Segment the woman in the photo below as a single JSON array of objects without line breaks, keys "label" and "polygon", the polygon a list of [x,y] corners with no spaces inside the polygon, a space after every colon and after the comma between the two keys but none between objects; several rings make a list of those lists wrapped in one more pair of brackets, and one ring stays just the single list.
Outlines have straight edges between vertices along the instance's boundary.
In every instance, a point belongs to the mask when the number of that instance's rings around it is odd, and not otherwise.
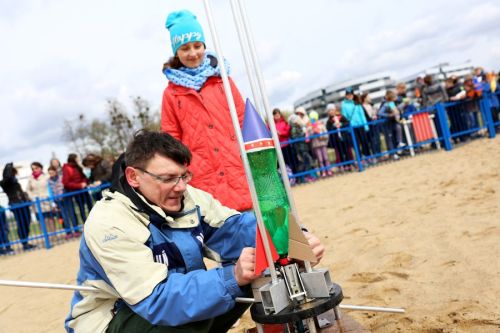
[{"label": "woman", "polygon": [[[374,122],[378,119],[377,111],[373,105],[370,97],[368,93],[365,93],[360,96],[361,103],[365,113],[367,119],[370,124],[370,133],[369,137],[370,147],[373,154],[376,155],[380,154],[381,150],[380,131],[380,127],[378,123],[370,123]],[[376,163],[376,157],[371,161]]]},{"label": "woman", "polygon": [[17,232],[24,250],[30,250],[36,248],[36,246],[28,243],[28,239],[31,221],[31,216],[29,200],[28,196],[22,189],[17,179],[17,170],[13,165],[13,163],[7,163],[3,171],[3,178],[0,184],[3,190],[8,197],[10,209],[14,215],[17,225]]},{"label": "woman", "polygon": [[[214,54],[206,51],[203,31],[195,16],[187,10],[170,13],[167,19],[166,26],[170,33],[171,43],[174,56],[164,65],[164,73],[169,81],[163,95],[161,121],[161,129],[184,143],[191,151],[193,156],[190,168],[194,176],[191,184],[210,193],[224,205],[240,211],[251,209],[252,204],[238,145],[220,75],[220,66]],[[244,113],[244,103],[238,90],[230,78],[231,89],[235,102],[239,120],[241,126]]]},{"label": "woman", "polygon": [[293,173],[297,173],[297,165],[298,163],[295,151],[292,145],[288,144],[287,142],[290,138],[291,132],[291,128],[288,122],[284,118],[280,110],[277,108],[273,110],[273,116],[276,128],[282,151],[285,164],[289,166]]},{"label": "woman", "polygon": [[[78,158],[76,154],[72,153],[68,155],[67,162],[62,168],[63,174],[62,181],[65,193],[69,192],[78,191],[86,188],[88,184],[88,180],[85,176],[81,167],[78,162]],[[87,206],[89,212],[92,207],[92,201],[88,192],[84,192],[64,197],[63,202],[64,207],[69,216],[68,216],[72,221],[74,235],[70,232],[68,221],[65,221],[65,228],[67,232],[68,238],[80,236],[77,219],[74,211],[73,200],[74,197],[79,207],[82,222],[86,221],[86,215],[85,206]]]},{"label": "woman", "polygon": [[[42,164],[38,162],[32,162],[31,167],[32,173],[28,181],[27,186],[27,193],[29,197],[33,200],[37,198],[41,199],[45,199],[49,197],[49,183],[48,185],[49,176],[44,173]],[[40,206],[44,221],[48,232],[51,233],[55,231],[55,227],[54,220],[52,212],[51,201],[41,201]]]},{"label": "woman", "polygon": [[360,152],[365,158],[371,155],[369,146],[368,144],[369,128],[365,114],[360,101],[359,96],[354,94],[353,88],[346,88],[345,98],[341,105],[341,112],[344,117],[349,121],[351,126],[353,127],[358,146],[360,148]]}]

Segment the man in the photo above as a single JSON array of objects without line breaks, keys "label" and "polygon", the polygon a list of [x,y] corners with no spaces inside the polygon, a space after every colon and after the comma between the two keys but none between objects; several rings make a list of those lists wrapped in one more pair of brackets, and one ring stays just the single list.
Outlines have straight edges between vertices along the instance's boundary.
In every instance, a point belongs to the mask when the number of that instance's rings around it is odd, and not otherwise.
[{"label": "man", "polygon": [[[253,213],[241,213],[223,206],[209,194],[187,185],[192,177],[188,167],[192,156],[187,148],[168,134],[145,131],[136,133],[125,154],[124,161],[119,160],[115,166],[112,189],[93,208],[87,220],[80,248],[80,269],[78,276],[78,284],[99,288],[98,292],[75,292],[66,326],[67,332],[105,332],[109,333],[150,332],[226,332],[249,306],[234,301],[236,297],[245,295],[245,287],[258,277],[254,273],[255,252],[254,248],[256,225]],[[324,249],[316,237],[306,234],[319,261]],[[206,270],[203,260],[203,255],[223,264],[218,268]],[[118,168],[121,174],[117,177]]]}]

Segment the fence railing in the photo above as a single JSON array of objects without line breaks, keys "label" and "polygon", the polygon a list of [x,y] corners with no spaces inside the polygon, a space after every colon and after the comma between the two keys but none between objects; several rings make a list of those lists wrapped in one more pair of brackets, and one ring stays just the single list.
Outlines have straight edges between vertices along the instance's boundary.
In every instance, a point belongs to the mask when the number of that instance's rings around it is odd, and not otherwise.
[{"label": "fence railing", "polygon": [[15,204],[0,209],[0,255],[7,254],[14,254],[22,250],[30,250],[36,248],[50,248],[56,244],[63,243],[80,236],[84,222],[94,203],[102,197],[101,191],[108,188],[110,184],[103,184],[96,187],[92,187],[45,198],[36,198],[32,201]]},{"label": "fence railing", "polygon": [[[438,104],[412,112],[402,114],[403,118],[399,121],[388,119],[379,119],[360,126],[348,126],[323,133],[304,137],[291,139],[282,143],[282,148],[285,161],[291,170],[289,177],[292,181],[298,183],[307,182],[319,177],[331,175],[331,171],[363,171],[366,167],[382,161],[392,159],[396,160],[403,156],[413,156],[425,150],[423,148],[453,150],[454,145],[477,137],[488,136],[493,139],[500,126],[499,115],[499,108],[492,103],[493,96],[500,100],[500,94],[491,95],[487,93],[478,99],[466,100]],[[321,156],[320,150],[312,144],[313,139],[328,135],[327,159]]]}]

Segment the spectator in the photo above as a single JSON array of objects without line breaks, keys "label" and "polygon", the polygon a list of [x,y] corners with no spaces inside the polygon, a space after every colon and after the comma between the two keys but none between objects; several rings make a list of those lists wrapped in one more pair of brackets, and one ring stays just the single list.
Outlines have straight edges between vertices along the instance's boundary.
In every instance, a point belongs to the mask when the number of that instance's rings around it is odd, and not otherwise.
[{"label": "spectator", "polygon": [[411,113],[417,111],[417,109],[410,98],[408,97],[407,92],[406,84],[401,82],[396,85],[396,95],[397,93],[395,104],[396,102],[396,107],[400,110],[402,118],[407,119],[407,118],[406,114]]},{"label": "spectator", "polygon": [[367,157],[371,155],[368,140],[369,131],[369,127],[367,123],[367,120],[358,95],[355,95],[352,88],[347,88],[345,94],[345,98],[341,105],[341,112],[344,117],[346,117],[350,124],[354,128],[354,132],[356,139],[360,152],[363,156]]},{"label": "spectator", "polygon": [[88,167],[91,171],[90,175],[89,180],[92,186],[98,186],[102,184],[102,183],[106,183],[111,182],[112,164],[100,156],[91,153],[84,158],[82,162],[83,166]]},{"label": "spectator", "polygon": [[[222,205],[208,193],[186,184],[192,179],[188,168],[191,158],[190,150],[168,134],[142,131],[136,134],[126,150],[124,161],[119,164],[120,170],[116,188],[106,194],[106,200],[99,201],[87,221],[80,249],[80,268],[77,279],[79,284],[96,286],[96,292],[75,292],[65,327],[68,332],[96,332],[119,333],[146,332],[227,332],[235,321],[245,312],[249,305],[235,302],[235,298],[246,296],[251,289],[245,287],[259,276],[254,272],[256,219],[253,213],[239,213]],[[319,262],[325,248],[316,236],[305,233],[312,251]],[[205,266],[204,256],[225,264],[209,270]]]},{"label": "spectator", "polygon": [[336,164],[343,164],[339,166],[341,170],[351,170],[351,166],[345,165],[346,162],[353,160],[351,150],[351,145],[349,137],[349,134],[344,131],[340,131],[341,128],[345,128],[349,126],[349,121],[343,116],[338,108],[333,104],[328,104],[326,109],[328,113],[328,119],[326,123],[326,127],[329,132],[337,131],[329,134],[331,145],[336,151],[337,159]]},{"label": "spectator", "polygon": [[[468,119],[469,117],[468,126],[469,129],[479,129],[479,121],[478,116],[479,108],[477,102],[480,96],[474,84],[474,77],[471,75],[466,75],[464,79],[464,88],[466,96],[466,101],[464,104],[464,108],[467,113],[468,111]],[[474,133],[473,136],[476,137],[478,133]]]},{"label": "spectator", "polygon": [[435,105],[436,103],[443,102],[443,103],[447,101],[448,97],[442,85],[438,84],[439,83],[433,84],[433,77],[430,75],[426,75],[424,78],[424,82],[425,84],[422,89],[422,107],[429,107]]},{"label": "spectator", "polygon": [[414,91],[415,99],[416,106],[421,107],[423,107],[422,98],[422,92],[423,88],[425,85],[424,81],[424,77],[423,75],[419,75],[416,80],[415,83],[415,89]]},{"label": "spectator", "polygon": [[[92,202],[89,194],[86,190],[85,192],[63,197],[63,202],[65,209],[69,216],[68,217],[71,221],[73,227],[72,232],[68,233],[70,229],[68,221],[65,221],[65,228],[68,234],[68,238],[75,237],[79,237],[81,233],[78,231],[78,220],[74,211],[73,198],[75,198],[79,209],[82,222],[86,220],[86,215],[85,206],[90,211],[92,207]],[[67,163],[62,167],[63,174],[62,181],[65,193],[82,190],[86,188],[88,184],[88,180],[85,176],[81,167],[78,162],[78,156],[73,153],[68,155]]]},{"label": "spectator", "polygon": [[49,167],[54,167],[59,175],[62,176],[62,168],[61,163],[58,158],[53,158],[50,160]]},{"label": "spectator", "polygon": [[[163,95],[161,119],[161,129],[178,139],[189,147],[193,155],[193,163],[192,170],[195,176],[191,185],[210,193],[224,205],[242,211],[253,208],[238,144],[235,133],[220,74],[220,65],[214,53],[207,51],[202,27],[192,13],[186,10],[168,14],[166,26],[170,33],[173,56],[164,66],[164,73],[169,81]],[[242,98],[235,84],[230,78],[231,91],[235,101],[239,121],[241,127],[243,119],[245,106]],[[228,63],[224,65],[228,70]]]},{"label": "spectator", "polygon": [[321,176],[323,177],[332,176],[333,174],[330,168],[330,162],[328,157],[327,148],[329,137],[325,126],[322,122],[318,120],[319,116],[316,111],[311,111],[309,114],[309,118],[311,122],[311,131],[310,133],[312,136],[319,135],[321,136],[311,138],[311,145],[312,151],[318,162],[319,169],[321,167]]},{"label": "spectator", "polygon": [[473,83],[475,92],[477,97],[481,97],[483,92],[484,82],[486,82],[486,77],[484,71],[482,67],[476,67],[474,70]]},{"label": "spectator", "polygon": [[18,172],[12,163],[7,163],[3,171],[3,178],[0,185],[7,196],[8,197],[10,209],[14,215],[16,222],[18,235],[24,250],[30,250],[36,248],[36,245],[33,245],[28,242],[28,238],[30,230],[31,218],[29,199],[26,193],[22,189],[16,177]]},{"label": "spectator", "polygon": [[[62,182],[62,175],[58,174],[56,166],[51,165],[48,169],[49,178],[48,181],[49,196],[53,199],[55,204],[57,208],[56,212],[58,216],[62,221],[63,225],[68,225],[68,221],[72,218],[70,218],[71,214],[74,214],[74,207],[71,205],[69,213],[68,208],[64,205],[63,198],[64,188]],[[72,238],[73,236],[71,231],[69,227],[65,227],[66,231],[67,238]]]},{"label": "spectator", "polygon": [[[380,134],[380,123],[373,123],[378,120],[378,116],[377,111],[373,105],[370,97],[368,93],[365,93],[360,96],[361,104],[365,113],[367,119],[370,124],[369,141],[371,150],[374,155],[378,155],[381,151]],[[374,163],[378,160],[373,157],[372,162]]]},{"label": "spectator", "polygon": [[[486,93],[490,104],[492,118],[494,123],[499,122],[499,115],[500,105],[499,100],[497,94],[497,82],[494,71],[486,74],[486,80],[484,83],[483,91]],[[496,128],[496,132],[500,132],[500,128]]]},{"label": "spectator", "polygon": [[5,208],[1,206],[0,207],[0,256],[3,255],[11,255],[15,253],[13,249],[11,247],[10,242],[8,237],[9,231],[8,222],[6,217]]},{"label": "spectator", "polygon": [[[299,141],[293,143],[294,148],[297,155],[298,164],[297,168],[297,172],[300,173],[310,170],[313,162],[310,153],[308,142],[306,142],[307,138],[307,132],[306,127],[298,114],[294,114],[289,117],[288,121],[291,127],[291,139],[298,139]],[[301,175],[297,180],[297,183],[308,182],[315,181],[314,177],[309,175],[305,176]],[[297,111],[302,112],[302,109]]]},{"label": "spectator", "polygon": [[293,146],[287,142],[290,138],[290,133],[291,129],[289,124],[284,118],[281,112],[277,107],[273,111],[273,116],[283,155],[285,163],[289,166],[293,173],[297,173],[297,165],[298,161]]},{"label": "spectator", "polygon": [[[450,120],[450,130],[451,134],[459,133],[468,130],[469,116],[468,112],[464,111],[464,108],[462,104],[458,104],[454,105],[451,105],[447,107],[449,122]],[[453,102],[464,99],[466,97],[466,93],[463,87],[459,82],[457,77],[452,76],[447,79],[445,84],[447,96],[449,97],[449,101]],[[461,141],[466,141],[470,137],[466,134],[453,138],[454,142],[457,143]]]},{"label": "spectator", "polygon": [[[43,167],[41,163],[37,162],[32,162],[31,165],[32,173],[28,181],[27,186],[27,193],[29,197],[33,200],[37,198],[42,199],[47,199],[49,196],[49,186],[48,182],[49,176],[43,172]],[[53,219],[51,202],[47,200],[40,202],[40,207],[47,230],[50,234],[55,231],[54,217]]]},{"label": "spectator", "polygon": [[400,112],[397,108],[395,102],[396,98],[396,94],[391,90],[387,91],[385,96],[385,100],[381,106],[378,113],[379,117],[386,119],[384,126],[384,134],[387,146],[387,150],[392,154],[395,160],[399,159],[399,155],[393,149],[399,149],[405,146],[402,139],[402,130],[400,122]]}]

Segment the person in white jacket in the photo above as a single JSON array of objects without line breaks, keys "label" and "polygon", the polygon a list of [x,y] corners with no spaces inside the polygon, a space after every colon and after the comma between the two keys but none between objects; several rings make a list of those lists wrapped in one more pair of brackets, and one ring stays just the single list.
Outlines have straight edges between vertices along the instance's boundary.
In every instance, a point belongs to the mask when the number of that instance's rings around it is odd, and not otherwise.
[{"label": "person in white jacket", "polygon": [[[44,200],[49,198],[49,175],[43,172],[43,165],[38,162],[32,162],[31,165],[32,173],[28,181],[26,191],[30,199],[34,201],[38,198],[43,201],[40,204],[41,211],[44,219],[45,224],[49,233],[55,231],[55,224],[52,212],[52,203],[48,200]],[[36,211],[36,215],[38,218],[38,211]]]}]

